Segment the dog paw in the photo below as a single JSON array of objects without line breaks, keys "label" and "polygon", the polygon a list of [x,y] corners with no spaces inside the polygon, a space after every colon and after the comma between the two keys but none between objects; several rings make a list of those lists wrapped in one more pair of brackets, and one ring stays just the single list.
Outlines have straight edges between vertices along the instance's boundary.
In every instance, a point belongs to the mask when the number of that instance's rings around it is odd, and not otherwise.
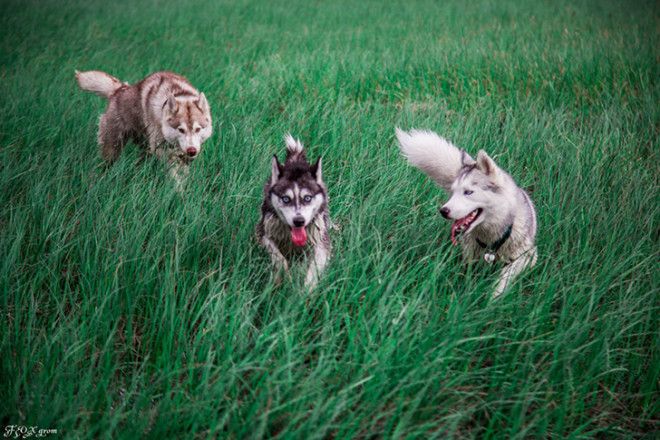
[{"label": "dog paw", "polygon": [[309,272],[311,273],[308,273],[305,279],[304,286],[310,291],[315,289],[318,283],[319,279],[318,275],[314,272],[314,273]]}]

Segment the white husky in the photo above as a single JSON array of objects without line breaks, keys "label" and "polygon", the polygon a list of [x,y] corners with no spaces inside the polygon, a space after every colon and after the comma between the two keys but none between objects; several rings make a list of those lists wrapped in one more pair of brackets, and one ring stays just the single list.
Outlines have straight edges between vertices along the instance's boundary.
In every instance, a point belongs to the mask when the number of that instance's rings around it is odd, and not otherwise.
[{"label": "white husky", "polygon": [[440,212],[444,218],[454,220],[451,229],[452,243],[457,244],[457,235],[462,235],[461,241],[464,257],[469,260],[476,260],[482,257],[490,263],[496,260],[506,263],[499,278],[494,295],[498,296],[504,292],[513,278],[526,268],[535,265],[537,257],[535,238],[537,227],[535,209],[527,193],[518,186],[510,175],[503,171],[482,149],[478,152],[476,160],[433,132],[413,130],[408,133],[397,128],[396,133],[402,153],[412,165],[418,168],[451,194],[449,201],[441,207]]}]

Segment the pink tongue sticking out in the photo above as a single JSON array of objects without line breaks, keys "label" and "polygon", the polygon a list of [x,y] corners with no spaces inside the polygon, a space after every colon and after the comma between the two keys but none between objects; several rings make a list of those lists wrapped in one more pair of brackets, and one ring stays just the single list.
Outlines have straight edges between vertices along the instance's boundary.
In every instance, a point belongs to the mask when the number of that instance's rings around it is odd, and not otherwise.
[{"label": "pink tongue sticking out", "polygon": [[305,245],[307,240],[307,236],[306,231],[304,227],[294,227],[292,228],[291,229],[291,238],[294,245],[299,246],[303,246]]}]

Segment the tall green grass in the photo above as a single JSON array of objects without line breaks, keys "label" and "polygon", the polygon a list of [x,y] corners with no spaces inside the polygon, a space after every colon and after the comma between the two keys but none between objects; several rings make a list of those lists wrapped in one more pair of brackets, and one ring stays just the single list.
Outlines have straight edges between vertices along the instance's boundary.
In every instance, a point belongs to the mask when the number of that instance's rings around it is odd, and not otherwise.
[{"label": "tall green grass", "polygon": [[[642,437],[658,430],[659,333],[658,246],[659,9],[656,2],[458,1],[371,2],[241,1],[14,1],[5,1],[0,19],[0,307],[4,324],[0,328],[0,420],[4,423],[57,429],[62,438],[418,438],[541,438]],[[497,302],[489,298],[498,271],[483,265],[466,266],[448,240],[449,226],[435,211],[446,195],[400,158],[393,134],[395,126],[433,129],[473,152],[483,147],[529,191],[537,207],[539,261]],[[210,98],[216,132],[193,167],[185,194],[177,194],[162,165],[129,146],[114,167],[104,167],[97,153],[95,130],[105,102],[76,88],[73,69],[101,69],[131,83],[154,71],[168,69],[185,75]],[[268,258],[254,240],[263,183],[268,176],[270,155],[283,152],[282,134],[289,131],[304,141],[311,157],[323,156],[332,217],[342,226],[332,237],[335,255],[317,291],[305,293],[299,276],[277,288],[270,283]]]}]

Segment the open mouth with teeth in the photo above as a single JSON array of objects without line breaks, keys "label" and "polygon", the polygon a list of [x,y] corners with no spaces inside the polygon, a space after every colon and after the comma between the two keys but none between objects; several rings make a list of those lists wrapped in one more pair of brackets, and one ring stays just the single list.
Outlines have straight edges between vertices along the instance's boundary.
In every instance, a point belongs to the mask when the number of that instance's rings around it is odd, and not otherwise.
[{"label": "open mouth with teeth", "polygon": [[483,210],[481,208],[477,208],[466,216],[462,218],[455,220],[451,228],[451,240],[454,246],[457,244],[457,236],[466,232],[479,216]]}]

